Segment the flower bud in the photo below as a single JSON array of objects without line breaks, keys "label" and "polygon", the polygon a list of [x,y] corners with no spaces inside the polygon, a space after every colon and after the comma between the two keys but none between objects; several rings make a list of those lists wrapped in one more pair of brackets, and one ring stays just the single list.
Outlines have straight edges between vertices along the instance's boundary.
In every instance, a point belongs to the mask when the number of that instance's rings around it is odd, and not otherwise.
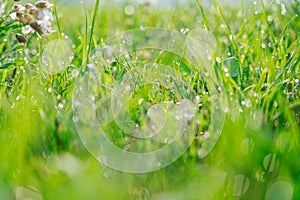
[{"label": "flower bud", "polygon": [[27,3],[25,6],[26,10],[30,11],[28,10],[34,7],[33,6],[31,3]]},{"label": "flower bud", "polygon": [[16,37],[19,43],[23,45],[25,45],[27,43],[27,39],[22,35],[20,34],[16,34]]},{"label": "flower bud", "polygon": [[47,1],[39,1],[35,3],[35,6],[40,9],[47,8],[53,7],[52,6],[52,4]]},{"label": "flower bud", "polygon": [[29,25],[36,31],[39,33],[40,33],[44,32],[42,30],[42,26],[38,20],[33,20],[35,21],[31,21]]},{"label": "flower bud", "polygon": [[34,7],[33,7],[28,10],[29,14],[36,16],[38,13],[39,11],[40,10]]},{"label": "flower bud", "polygon": [[21,7],[22,6],[17,4],[13,6],[13,11],[17,12],[20,11]]},{"label": "flower bud", "polygon": [[32,21],[32,17],[29,16],[29,15],[21,13],[17,13],[17,18],[20,22],[25,23],[30,23],[28,22]]}]

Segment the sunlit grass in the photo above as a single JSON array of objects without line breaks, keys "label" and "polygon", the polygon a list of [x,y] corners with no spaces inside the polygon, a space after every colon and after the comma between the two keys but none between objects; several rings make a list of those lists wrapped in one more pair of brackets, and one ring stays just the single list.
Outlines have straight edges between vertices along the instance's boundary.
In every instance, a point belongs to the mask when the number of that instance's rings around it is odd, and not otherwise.
[{"label": "sunlit grass", "polygon": [[[263,199],[288,198],[292,187],[293,200],[300,197],[299,171],[300,113],[299,89],[300,69],[300,35],[299,1],[271,1],[267,4],[262,0],[255,3],[241,1],[242,8],[227,6],[216,1],[208,3],[198,0],[189,4],[160,8],[143,4],[132,4],[126,1],[118,5],[104,2],[98,10],[101,1],[97,0],[95,5],[71,5],[52,1],[55,5],[53,27],[57,31],[46,36],[40,36],[33,34],[25,45],[19,44],[14,35],[22,32],[20,23],[12,20],[8,17],[0,19],[0,152],[0,199],[13,199],[27,192],[37,196],[31,198],[56,199],[226,199]],[[86,151],[76,132],[72,108],[72,97],[74,85],[79,71],[91,63],[98,69],[99,58],[94,56],[97,48],[101,47],[106,39],[120,32],[132,29],[154,27],[174,29],[184,33],[196,28],[205,28],[213,33],[217,41],[218,49],[212,57],[215,69],[223,83],[227,95],[226,120],[220,139],[213,150],[207,157],[200,159],[201,145],[210,121],[209,105],[210,97],[203,85],[202,75],[197,72],[184,60],[166,52],[154,51],[152,59],[159,63],[172,66],[192,87],[201,99],[201,126],[194,142],[185,154],[178,160],[168,167],[152,173],[136,175],[118,172],[103,166]],[[46,43],[55,38],[63,38],[69,41],[74,57],[70,65],[59,74],[45,74],[42,69],[40,59]],[[137,54],[138,60],[133,57],[128,60],[121,59],[101,68],[103,83],[109,87],[115,82],[121,81],[127,72],[144,63]],[[131,116],[138,123],[143,123],[138,117],[144,110],[135,103],[141,99],[155,101],[162,100],[150,95],[148,86],[143,86],[131,99],[130,108]],[[123,133],[111,138],[118,145],[122,146],[127,136]],[[178,101],[167,90],[161,99]],[[123,10],[128,4],[134,7],[134,13],[130,15]],[[114,124],[107,128],[116,128]]]}]

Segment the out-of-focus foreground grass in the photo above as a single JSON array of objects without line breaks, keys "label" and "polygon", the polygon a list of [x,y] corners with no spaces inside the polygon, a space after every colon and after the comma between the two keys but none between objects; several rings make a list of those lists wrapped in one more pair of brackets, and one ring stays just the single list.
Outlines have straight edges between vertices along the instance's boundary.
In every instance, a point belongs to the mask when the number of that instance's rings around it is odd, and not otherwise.
[{"label": "out-of-focus foreground grass", "polygon": [[[53,27],[58,31],[40,39],[35,36],[24,46],[17,43],[13,36],[21,30],[14,27],[5,28],[1,21],[0,40],[0,174],[0,199],[21,199],[26,197],[36,199],[208,199],[300,199],[300,193],[300,103],[299,99],[300,93],[299,83],[300,75],[300,32],[299,1],[291,0],[287,1],[254,2],[241,1],[241,6],[232,7],[217,1],[197,5],[197,1],[183,5],[175,4],[168,7],[160,7],[145,3],[131,3],[126,1],[116,4],[107,2],[101,5],[97,18],[93,37],[94,45],[100,45],[102,41],[119,32],[136,28],[154,27],[175,29],[184,33],[196,28],[209,28],[217,40],[218,48],[213,57],[216,71],[220,74],[229,101],[224,128],[221,137],[212,152],[202,160],[198,156],[202,143],[196,140],[184,155],[169,167],[151,173],[135,175],[120,172],[104,167],[86,151],[79,138],[74,127],[72,109],[72,92],[78,71],[84,66],[87,45],[93,9],[92,5],[76,4],[55,2],[58,20]],[[58,37],[59,28],[63,38],[70,41],[74,57],[70,65],[61,74],[49,75],[42,72],[41,67],[40,56],[47,41]],[[157,54],[159,62],[172,65],[173,57]],[[108,66],[104,71],[106,77],[114,80],[117,75],[112,71],[113,66]],[[119,62],[117,73],[122,74],[127,67]],[[191,82],[200,80],[190,72]],[[200,91],[201,85],[194,89]],[[84,22],[87,15],[88,25]],[[209,124],[209,120],[203,122]]]}]

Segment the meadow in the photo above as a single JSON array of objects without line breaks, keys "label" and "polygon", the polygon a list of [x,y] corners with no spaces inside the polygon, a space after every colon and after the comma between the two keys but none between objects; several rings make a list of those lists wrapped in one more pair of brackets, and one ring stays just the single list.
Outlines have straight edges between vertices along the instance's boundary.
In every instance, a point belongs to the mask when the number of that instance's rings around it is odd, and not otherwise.
[{"label": "meadow", "polygon": [[[247,1],[241,0],[234,5],[220,2],[198,0],[161,6],[158,1],[154,6],[150,1],[96,1],[90,2],[82,1],[74,3],[53,0],[48,3],[38,4],[34,1],[7,1],[0,0],[0,199],[46,199],[75,199],[238,199],[300,199],[300,15],[300,2],[296,0]],[[171,156],[156,164],[157,169],[146,168],[153,165],[152,160],[131,164],[136,161],[130,157],[118,157],[113,161],[107,157],[115,155],[113,151],[106,156],[98,157],[106,146],[101,143],[99,129],[118,148],[131,152],[144,153],[173,143],[174,132],[181,130],[181,123],[187,126],[182,130],[190,142],[187,148],[179,141],[172,152],[183,149],[177,160]],[[150,117],[151,125],[162,126],[162,130],[168,133],[166,138],[155,137],[155,140],[144,140],[143,134],[151,132],[146,127]],[[131,49],[130,54],[117,55],[121,49]],[[139,134],[136,130],[141,130],[142,142],[138,142],[138,136],[127,133]],[[136,89],[129,94],[125,93],[131,85]],[[118,104],[127,104],[119,109]],[[126,114],[122,113],[121,109],[126,109]],[[117,166],[117,161],[124,162]],[[156,84],[157,80],[164,84]],[[184,115],[192,113],[192,117]]]}]

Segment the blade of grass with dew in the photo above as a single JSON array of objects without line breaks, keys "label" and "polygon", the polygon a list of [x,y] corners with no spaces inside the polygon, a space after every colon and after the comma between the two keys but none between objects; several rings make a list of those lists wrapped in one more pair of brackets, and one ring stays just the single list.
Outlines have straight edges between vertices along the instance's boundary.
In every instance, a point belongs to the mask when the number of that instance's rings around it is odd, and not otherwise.
[{"label": "blade of grass with dew", "polygon": [[62,39],[61,28],[57,12],[56,3],[55,5],[55,0],[52,0],[53,8],[53,10],[56,22],[57,28],[58,38],[61,39]]},{"label": "blade of grass with dew", "polygon": [[[218,1],[219,0],[214,0],[214,2],[221,17],[226,26],[229,31],[232,37],[228,36],[229,41],[230,41],[235,53],[235,55],[239,61],[240,59],[240,55],[236,42],[236,36],[232,30],[229,24],[224,15],[220,5]],[[241,62],[237,62],[239,63],[239,69],[238,84],[242,89],[242,83],[242,79],[241,81],[242,73],[242,67],[240,63]]]},{"label": "blade of grass with dew", "polygon": [[89,44],[88,49],[87,56],[89,56],[92,48],[93,40],[93,36],[95,25],[97,15],[99,8],[100,4],[101,6],[102,0],[100,1],[101,0],[96,0],[96,2],[94,8],[92,22],[91,27],[89,40]]},{"label": "blade of grass with dew", "polygon": [[83,37],[82,52],[82,69],[85,69],[88,61],[87,54],[87,49],[88,27],[88,20],[87,9],[85,3],[82,2],[83,7],[84,11],[85,19],[85,24]]},{"label": "blade of grass with dew", "polygon": [[203,18],[203,22],[207,30],[210,31],[211,30],[209,24],[205,13],[202,5],[200,2],[200,0],[196,0],[196,2],[201,12],[202,18]]}]

